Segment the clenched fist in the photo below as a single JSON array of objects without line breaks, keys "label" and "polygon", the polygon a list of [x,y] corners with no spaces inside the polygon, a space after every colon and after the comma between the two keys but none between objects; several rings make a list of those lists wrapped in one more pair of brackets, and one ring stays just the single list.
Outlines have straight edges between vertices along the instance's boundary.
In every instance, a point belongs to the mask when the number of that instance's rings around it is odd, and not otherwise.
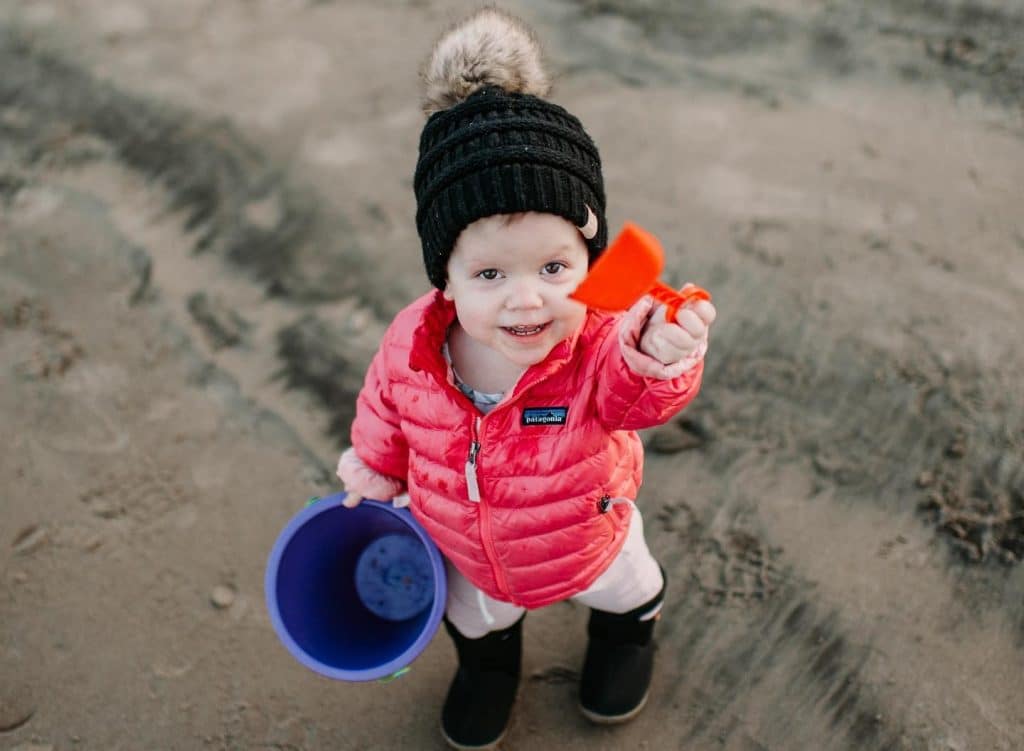
[{"label": "clenched fist", "polygon": [[639,344],[639,350],[665,365],[670,365],[681,361],[693,355],[706,346],[709,329],[716,317],[716,309],[710,301],[701,300],[684,306],[678,311],[675,321],[665,321],[664,305],[656,306],[642,333]]}]

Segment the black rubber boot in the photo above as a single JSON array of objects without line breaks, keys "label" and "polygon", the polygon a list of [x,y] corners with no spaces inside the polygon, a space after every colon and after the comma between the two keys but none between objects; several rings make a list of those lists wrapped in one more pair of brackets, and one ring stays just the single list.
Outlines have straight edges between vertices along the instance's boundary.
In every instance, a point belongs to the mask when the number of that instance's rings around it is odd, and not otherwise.
[{"label": "black rubber boot", "polygon": [[468,750],[491,749],[500,741],[506,730],[520,679],[523,617],[512,626],[477,639],[470,639],[464,636],[445,618],[445,627],[454,642],[458,654],[459,666],[449,689],[442,712],[441,729],[447,743],[455,749]]},{"label": "black rubber boot", "polygon": [[655,645],[653,639],[654,626],[658,616],[641,621],[662,603],[665,591],[664,584],[662,590],[650,601],[627,613],[618,614],[592,609],[588,627],[589,639],[580,684],[580,708],[586,719],[598,724],[616,724],[630,721],[642,710],[647,700],[653,671]]}]

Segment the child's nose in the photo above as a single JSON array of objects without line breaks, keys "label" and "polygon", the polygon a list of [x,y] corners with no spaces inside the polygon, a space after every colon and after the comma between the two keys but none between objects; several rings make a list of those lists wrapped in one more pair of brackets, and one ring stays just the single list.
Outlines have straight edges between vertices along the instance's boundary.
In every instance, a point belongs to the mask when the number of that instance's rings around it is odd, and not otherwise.
[{"label": "child's nose", "polygon": [[506,301],[506,306],[510,309],[515,310],[536,308],[543,306],[543,298],[541,295],[536,283],[532,280],[524,280],[516,280],[510,289],[509,295]]}]

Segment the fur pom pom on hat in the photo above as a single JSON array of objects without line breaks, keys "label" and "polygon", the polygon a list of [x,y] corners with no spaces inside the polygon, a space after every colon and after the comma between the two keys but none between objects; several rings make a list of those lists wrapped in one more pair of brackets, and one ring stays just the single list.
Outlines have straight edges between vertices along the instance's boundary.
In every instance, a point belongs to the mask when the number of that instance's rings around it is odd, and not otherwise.
[{"label": "fur pom pom on hat", "polygon": [[484,8],[455,25],[440,38],[422,69],[425,113],[429,116],[421,135],[414,185],[417,202],[417,222],[428,276],[432,284],[442,290],[447,282],[447,262],[460,232],[474,221],[492,215],[533,211],[560,215],[580,227],[592,261],[606,246],[605,198],[599,151],[576,117],[545,99],[551,85],[542,66],[540,48],[533,31],[518,18],[494,8]]},{"label": "fur pom pom on hat", "polygon": [[455,25],[438,41],[422,70],[424,89],[424,112],[428,115],[450,108],[485,86],[496,86],[509,93],[520,93],[543,97],[550,92],[550,81],[542,66],[540,45],[533,31],[516,17],[494,8],[485,8]]}]

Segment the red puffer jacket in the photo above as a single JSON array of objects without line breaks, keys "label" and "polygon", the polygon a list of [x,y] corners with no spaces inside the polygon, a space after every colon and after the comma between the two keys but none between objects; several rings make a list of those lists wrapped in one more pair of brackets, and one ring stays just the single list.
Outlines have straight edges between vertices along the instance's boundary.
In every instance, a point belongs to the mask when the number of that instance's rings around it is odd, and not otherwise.
[{"label": "red puffer jacket", "polygon": [[701,362],[677,378],[662,380],[637,375],[622,358],[616,316],[590,311],[578,333],[557,345],[544,361],[526,370],[511,393],[484,417],[454,384],[441,348],[455,315],[454,306],[434,290],[404,309],[391,324],[366,376],[350,437],[357,456],[374,471],[407,481],[412,512],[443,552],[470,582],[494,598],[534,609],[583,592],[610,564],[624,542],[632,505],[601,503],[619,496],[635,500],[642,476],[642,445],[635,430],[664,422],[694,398],[701,384]]}]

